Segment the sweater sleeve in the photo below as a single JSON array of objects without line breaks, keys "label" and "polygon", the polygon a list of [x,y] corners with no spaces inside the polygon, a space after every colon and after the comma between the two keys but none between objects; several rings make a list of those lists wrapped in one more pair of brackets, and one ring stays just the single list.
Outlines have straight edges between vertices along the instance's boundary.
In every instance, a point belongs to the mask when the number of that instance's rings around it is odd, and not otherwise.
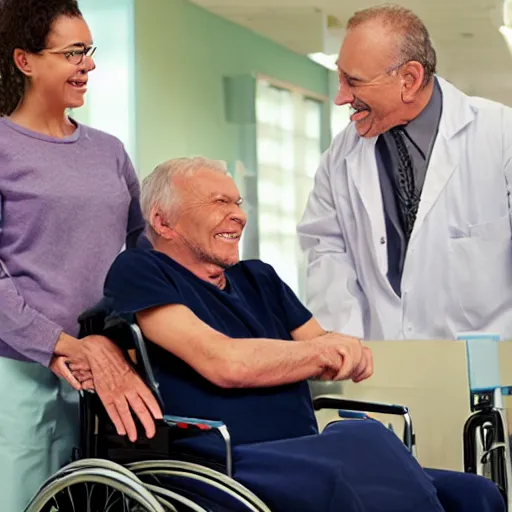
[{"label": "sweater sleeve", "polygon": [[0,259],[0,338],[12,348],[27,358],[47,366],[50,362],[56,342],[63,331],[62,327],[47,318],[28,304],[17,290],[2,261]]},{"label": "sweater sleeve", "polygon": [[[63,329],[27,304],[23,297],[18,292],[9,274],[4,262],[0,258],[0,338],[13,349],[27,358],[45,365],[49,364],[57,341]],[[0,243],[1,243],[4,214],[4,205],[3,197],[0,192]]]}]

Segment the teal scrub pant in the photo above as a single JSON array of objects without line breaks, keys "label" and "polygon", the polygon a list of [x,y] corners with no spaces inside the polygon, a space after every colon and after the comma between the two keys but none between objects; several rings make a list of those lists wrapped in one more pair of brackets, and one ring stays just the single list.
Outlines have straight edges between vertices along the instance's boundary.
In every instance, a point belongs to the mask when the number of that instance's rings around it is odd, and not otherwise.
[{"label": "teal scrub pant", "polygon": [[79,445],[79,420],[78,393],[66,382],[60,379],[47,368],[37,363],[22,362],[0,357],[0,509],[4,512],[22,512],[30,500],[47,478],[71,460],[73,448]]}]

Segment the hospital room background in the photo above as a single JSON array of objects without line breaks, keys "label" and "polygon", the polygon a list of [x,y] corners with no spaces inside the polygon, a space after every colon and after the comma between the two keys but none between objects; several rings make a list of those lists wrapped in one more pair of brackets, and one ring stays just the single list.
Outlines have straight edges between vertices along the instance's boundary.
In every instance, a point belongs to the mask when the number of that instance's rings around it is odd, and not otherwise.
[{"label": "hospital room background", "polygon": [[[242,258],[260,258],[274,266],[281,277],[303,299],[306,264],[297,244],[296,227],[306,204],[320,157],[333,137],[349,123],[348,107],[335,107],[332,102],[337,86],[334,58],[343,35],[343,25],[354,10],[376,2],[365,1],[235,0],[81,0],[80,5],[95,37],[97,70],[91,77],[86,105],[72,114],[78,120],[114,134],[123,141],[142,180],[158,163],[173,157],[200,155],[224,161],[241,190],[249,220],[242,244]],[[471,372],[468,348],[463,342],[432,341],[426,342],[374,342],[376,375],[363,384],[328,385],[312,390],[316,393],[341,393],[350,398],[407,404],[414,422],[417,455],[424,466],[463,470],[463,427],[471,412]],[[468,94],[486,97],[512,106],[512,24],[507,1],[502,7],[480,0],[442,2],[400,1],[415,11],[429,27],[439,56],[438,72]],[[512,383],[512,348],[508,342],[500,344],[498,352],[485,357],[486,372],[503,388],[503,407],[508,408],[508,385]],[[402,435],[401,419],[377,417]],[[333,418],[320,416],[321,424]]]}]

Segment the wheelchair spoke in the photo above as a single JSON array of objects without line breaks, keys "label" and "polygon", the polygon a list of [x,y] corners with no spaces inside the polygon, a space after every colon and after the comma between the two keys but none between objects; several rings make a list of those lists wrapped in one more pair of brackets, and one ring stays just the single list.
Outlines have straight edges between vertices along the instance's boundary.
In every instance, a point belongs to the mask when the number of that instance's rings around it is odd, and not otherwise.
[{"label": "wheelchair spoke", "polygon": [[[128,495],[121,489],[117,489],[109,485],[102,483],[91,483],[84,482],[70,485],[59,491],[48,500],[45,505],[35,508],[39,512],[144,512],[153,511],[153,509],[148,508],[132,495]],[[173,510],[164,501],[165,510]]]},{"label": "wheelchair spoke", "polygon": [[91,489],[89,491],[89,485],[86,483],[85,485],[87,497],[87,512],[93,512],[90,507],[92,499],[92,494],[94,490],[94,484],[91,485]]},{"label": "wheelchair spoke", "polygon": [[[117,493],[115,491],[109,492],[107,488],[106,493],[106,495],[105,512],[110,512],[111,508],[116,504],[122,499],[122,496],[116,496]],[[125,512],[125,503],[123,500],[123,512]],[[114,501],[112,498],[115,497]],[[112,499],[112,503],[110,503],[111,501]]]},{"label": "wheelchair spoke", "polygon": [[67,491],[68,497],[72,507],[73,512],[77,512],[76,511],[74,504],[74,501],[70,490],[68,487]]}]

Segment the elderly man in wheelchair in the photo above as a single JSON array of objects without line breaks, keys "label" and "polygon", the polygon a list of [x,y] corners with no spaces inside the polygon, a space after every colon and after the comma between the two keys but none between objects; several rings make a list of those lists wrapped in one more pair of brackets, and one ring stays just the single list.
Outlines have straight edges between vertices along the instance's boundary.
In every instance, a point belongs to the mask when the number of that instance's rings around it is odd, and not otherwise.
[{"label": "elderly man in wheelchair", "polygon": [[[152,479],[160,467],[160,498],[167,497],[169,510],[270,510],[277,512],[502,512],[507,508],[495,483],[478,475],[423,469],[400,439],[380,423],[371,419],[338,421],[319,434],[307,381],[311,379],[362,381],[373,374],[372,353],[361,341],[339,333],[325,332],[272,267],[260,261],[239,261],[239,241],[246,222],[237,186],[219,163],[198,158],[171,160],[157,167],[142,185],[142,206],[152,250],[133,249],[120,254],[107,276],[104,289],[108,310],[99,315],[100,325],[86,333],[106,334],[130,352],[126,339],[135,339],[136,363],[166,413],[152,440],[141,434],[135,443],[118,434],[96,396],[85,392],[82,402],[84,428],[81,457],[102,457],[123,463],[167,458],[169,462],[127,464],[141,479],[147,467],[153,467]],[[204,489],[204,476],[224,473],[206,496],[182,476],[193,466],[205,468],[193,483]],[[144,486],[117,468],[150,502],[155,481],[149,480]],[[94,386],[87,368],[71,367],[86,388]],[[216,494],[222,484],[244,499],[236,503]],[[113,470],[109,463],[93,459],[106,472]],[[88,474],[97,483],[99,475],[92,470]],[[391,405],[388,412],[407,412]],[[111,413],[120,435],[125,433]],[[56,478],[39,493],[47,493]],[[182,497],[170,505],[172,495]],[[45,510],[74,510],[70,507]]]}]

